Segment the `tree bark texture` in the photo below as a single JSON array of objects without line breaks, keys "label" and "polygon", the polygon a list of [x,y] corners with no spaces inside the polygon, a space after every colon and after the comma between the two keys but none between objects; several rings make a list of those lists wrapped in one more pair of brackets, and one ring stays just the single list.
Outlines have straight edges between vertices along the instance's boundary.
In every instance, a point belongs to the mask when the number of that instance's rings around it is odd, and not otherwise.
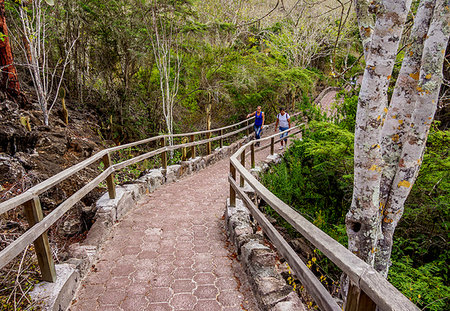
[{"label": "tree bark texture", "polygon": [[1,34],[0,43],[0,65],[2,73],[1,85],[3,89],[16,95],[20,94],[20,86],[16,69],[13,63],[13,58],[12,51],[9,38],[8,31],[5,14],[5,0],[0,0],[0,36]]},{"label": "tree bark texture", "polygon": [[[399,42],[411,2],[407,0],[383,1],[375,5],[376,13],[376,21],[366,58],[366,67],[359,97],[355,134],[355,175],[353,199],[350,210],[347,215],[346,222],[349,239],[349,249],[374,267],[378,271],[387,277],[390,261],[394,231],[403,213],[405,201],[416,179],[424,153],[427,136],[436,111],[440,87],[442,83],[442,71],[446,47],[449,39],[450,25],[449,0],[422,0],[417,11],[408,46],[389,106],[387,106],[387,90],[391,76]],[[357,14],[365,14],[364,10],[357,10]],[[366,19],[357,17],[360,23]]]},{"label": "tree bark texture", "polygon": [[387,93],[398,47],[411,2],[410,0],[400,0],[390,1],[386,0],[381,3],[382,7],[378,8],[375,27],[367,55],[365,71],[360,91],[356,118],[355,139],[354,147],[355,167],[354,187],[351,207],[346,218],[347,231],[349,236],[349,249],[365,261],[373,265],[376,244],[381,232],[379,206],[381,173],[383,164],[382,159],[380,141],[380,132],[382,125],[382,120],[387,110]]}]

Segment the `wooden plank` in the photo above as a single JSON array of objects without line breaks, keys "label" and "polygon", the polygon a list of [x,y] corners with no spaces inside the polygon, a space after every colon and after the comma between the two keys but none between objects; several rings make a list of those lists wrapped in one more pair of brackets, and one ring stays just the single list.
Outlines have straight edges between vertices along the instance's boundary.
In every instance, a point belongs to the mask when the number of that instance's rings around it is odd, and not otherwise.
[{"label": "wooden plank", "polygon": [[[255,152],[258,152],[266,149],[272,146],[271,145],[269,142],[269,144],[261,146],[261,147],[255,149]],[[290,133],[288,136],[289,138],[293,138],[296,134],[300,133],[303,131],[300,129]],[[281,141],[283,139],[277,138],[279,139],[275,139],[274,144],[275,144]],[[279,135],[278,133],[275,135]]]},{"label": "wooden plank", "polygon": [[356,285],[350,282],[347,296],[346,300],[345,311],[375,311],[377,307],[375,303]]},{"label": "wooden plank", "polygon": [[[166,170],[167,168],[167,154],[164,150],[164,152],[162,152],[161,156],[162,164],[162,168]],[[160,143],[161,147],[165,147],[166,146],[166,142],[165,138],[161,138]]]},{"label": "wooden plank", "polygon": [[220,131],[220,148],[223,148],[223,144],[224,146],[223,141],[223,137],[224,133],[222,129]]},{"label": "wooden plank", "polygon": [[[354,283],[359,284],[366,294],[379,306],[384,306],[382,310],[418,310],[418,308],[396,289],[385,279],[381,277],[377,279],[376,283],[372,282],[374,278],[373,274],[378,274],[374,269],[343,246],[315,226],[269,191],[241,165],[237,158],[248,144],[246,144],[230,157],[230,162],[260,197],[309,241],[340,268]],[[372,274],[369,279],[367,275]],[[388,287],[390,290],[383,290]]]},{"label": "wooden plank", "polygon": [[[113,176],[114,177],[113,173],[112,172],[106,179],[107,186],[108,190],[109,198],[111,199],[115,199],[116,197],[116,193],[115,188]],[[110,155],[109,153],[108,153],[103,156],[103,161],[105,169],[111,166],[112,165]]]},{"label": "wooden plank", "polygon": [[[54,282],[56,279],[56,272],[51,250],[48,238],[47,232],[46,231],[34,241],[34,246],[39,266],[41,271],[41,275],[43,280],[49,282]],[[23,205],[26,217],[30,227],[34,226],[34,225],[39,222],[43,220],[43,214],[40,202],[39,197],[34,197],[33,199],[27,202]]]},{"label": "wooden plank", "polygon": [[[195,145],[192,145],[191,148],[191,157],[193,160],[196,156]],[[190,141],[192,144],[195,140],[195,135],[191,135]]]},{"label": "wooden plank", "polygon": [[263,230],[280,253],[288,262],[293,271],[307,291],[312,297],[321,310],[341,311],[340,307],[336,302],[331,295],[308,267],[304,264],[302,260],[281,235],[267,219],[264,215],[254,204],[251,200],[242,190],[233,179],[229,177],[230,184],[244,201],[249,209],[252,215],[256,220],[258,224]]},{"label": "wooden plank", "polygon": [[254,143],[252,143],[250,144],[251,154],[251,168],[254,168],[255,166],[255,152]]},{"label": "wooden plank", "polygon": [[[207,132],[208,130],[207,137],[208,139],[211,138],[211,131],[210,133],[211,125],[211,103],[208,103],[206,107],[206,114],[207,118],[206,123]],[[211,153],[211,144],[210,140],[207,144],[207,155],[210,155]]]},{"label": "wooden plank", "polygon": [[[236,194],[235,190],[232,185],[231,183],[230,186],[230,206],[236,206]],[[237,179],[236,178],[236,170],[232,163],[230,163],[230,178],[233,180]]]},{"label": "wooden plank", "polygon": [[270,150],[270,154],[273,155],[274,153],[274,145],[275,145],[274,141],[274,137],[271,137]]},{"label": "wooden plank", "polygon": [[44,192],[55,185],[59,183],[63,180],[69,177],[93,163],[101,159],[106,152],[103,150],[89,158],[53,176],[41,183],[29,189],[25,192],[11,199],[0,204],[0,215],[30,200],[34,197]]},{"label": "wooden plank", "polygon": [[0,270],[19,254],[29,245],[35,241],[41,235],[48,230],[50,226],[54,224],[57,220],[83,197],[97,186],[112,172],[112,168],[110,167],[95,178],[61,204],[41,221],[36,224],[19,237],[0,252]]},{"label": "wooden plank", "polygon": [[[241,164],[244,168],[245,166],[245,149],[241,152],[240,156],[241,160]],[[241,174],[240,177],[240,187],[244,187],[244,178]]]},{"label": "wooden plank", "polygon": [[119,163],[115,164],[112,166],[114,171],[121,169],[139,162],[156,155],[158,155],[168,150],[167,147],[163,147],[146,153],[132,158]]}]

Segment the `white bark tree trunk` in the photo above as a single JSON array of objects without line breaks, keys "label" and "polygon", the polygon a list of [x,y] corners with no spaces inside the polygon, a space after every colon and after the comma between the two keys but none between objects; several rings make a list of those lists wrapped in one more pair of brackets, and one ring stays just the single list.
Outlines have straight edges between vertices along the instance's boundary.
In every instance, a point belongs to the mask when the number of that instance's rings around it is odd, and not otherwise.
[{"label": "white bark tree trunk", "polygon": [[[181,57],[178,48],[178,35],[174,34],[173,26],[167,26],[160,16],[158,16],[156,10],[156,2],[153,7],[151,19],[151,41],[157,67],[159,72],[161,97],[162,99],[162,108],[168,134],[169,135],[173,135],[173,109],[176,97],[178,93],[179,85],[179,79],[181,67]],[[169,136],[168,142],[169,146],[173,146],[173,137]],[[170,152],[170,157],[173,158],[173,151]],[[176,59],[172,59],[174,55]]]},{"label": "white bark tree trunk", "polygon": [[373,265],[376,243],[381,233],[379,208],[381,171],[383,167],[380,142],[380,132],[382,125],[382,120],[387,110],[387,93],[398,47],[411,2],[410,0],[385,0],[378,9],[374,32],[367,53],[366,66],[360,91],[356,121],[354,151],[355,165],[354,187],[351,207],[346,218],[347,231],[349,238],[349,249],[367,262]]},{"label": "white bark tree trunk", "polygon": [[[386,93],[403,26],[409,10],[410,0],[389,1],[385,0],[375,5],[377,13],[375,26],[366,55],[366,67],[359,98],[355,134],[355,175],[353,199],[351,207],[346,219],[350,250],[375,267],[377,271],[387,277],[390,261],[394,231],[403,213],[405,201],[417,176],[420,167],[428,133],[436,110],[442,78],[443,63],[450,32],[450,13],[448,0],[422,0],[416,14],[409,44],[390,103],[388,108]],[[357,14],[365,14],[366,10],[357,8]],[[367,17],[358,17],[359,22],[367,20]]]}]

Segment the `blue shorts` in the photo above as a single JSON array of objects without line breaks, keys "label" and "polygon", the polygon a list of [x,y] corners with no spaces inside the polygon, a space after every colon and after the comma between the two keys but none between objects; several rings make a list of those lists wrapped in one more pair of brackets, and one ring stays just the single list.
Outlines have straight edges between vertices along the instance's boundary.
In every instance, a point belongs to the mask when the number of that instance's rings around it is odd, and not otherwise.
[{"label": "blue shorts", "polygon": [[[280,140],[281,139],[288,136],[288,132],[284,132],[286,133],[282,133],[280,136]],[[280,132],[282,132],[289,129],[289,127],[279,127]],[[286,138],[285,140],[287,140]]]}]

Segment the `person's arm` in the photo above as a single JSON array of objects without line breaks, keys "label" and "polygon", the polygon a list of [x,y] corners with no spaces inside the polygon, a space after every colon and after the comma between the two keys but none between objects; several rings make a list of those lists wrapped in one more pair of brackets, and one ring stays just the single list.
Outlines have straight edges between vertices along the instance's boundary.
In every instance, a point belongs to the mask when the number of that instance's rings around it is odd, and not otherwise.
[{"label": "person's arm", "polygon": [[289,128],[291,128],[291,121],[290,117],[286,120],[288,120]]},{"label": "person's arm", "polygon": [[277,116],[277,121],[276,119],[275,129],[279,128],[278,127],[279,122],[278,115]]},{"label": "person's arm", "polygon": [[254,116],[256,113],[256,111],[252,113],[247,115],[246,118],[248,118]]},{"label": "person's arm", "polygon": [[261,124],[262,128],[264,126],[265,116],[264,112],[262,112],[262,126]]}]

